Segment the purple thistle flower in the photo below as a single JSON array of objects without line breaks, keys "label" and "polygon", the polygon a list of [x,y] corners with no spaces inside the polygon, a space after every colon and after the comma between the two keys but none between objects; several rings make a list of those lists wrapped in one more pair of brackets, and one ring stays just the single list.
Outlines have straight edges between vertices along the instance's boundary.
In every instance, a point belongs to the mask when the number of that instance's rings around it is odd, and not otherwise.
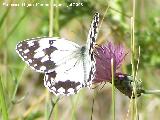
[{"label": "purple thistle flower", "polygon": [[[121,45],[115,45],[110,42],[109,43],[101,46],[97,48],[96,49],[96,53],[95,57],[96,61],[96,69],[95,78],[93,81],[93,83],[109,82],[112,83],[111,78],[112,78],[111,69],[111,59],[113,58],[114,61],[113,66],[114,67],[115,87],[121,92],[130,98],[135,98],[135,94],[132,95],[133,87],[132,82],[133,84],[133,77],[129,75],[117,72],[116,71],[120,66],[123,60],[127,54],[124,47]],[[136,95],[137,97],[141,96],[142,93],[144,93],[144,91],[142,87],[141,81],[136,81]]]},{"label": "purple thistle flower", "polygon": [[121,45],[115,45],[110,42],[109,43],[101,46],[97,48],[96,49],[96,56],[95,54],[96,62],[96,69],[95,80],[94,78],[93,83],[106,82],[111,82],[111,75],[112,77],[111,70],[111,60],[113,57],[114,63],[114,73],[116,76],[116,70],[120,67],[121,63],[125,57],[127,53],[125,51],[124,47]]}]

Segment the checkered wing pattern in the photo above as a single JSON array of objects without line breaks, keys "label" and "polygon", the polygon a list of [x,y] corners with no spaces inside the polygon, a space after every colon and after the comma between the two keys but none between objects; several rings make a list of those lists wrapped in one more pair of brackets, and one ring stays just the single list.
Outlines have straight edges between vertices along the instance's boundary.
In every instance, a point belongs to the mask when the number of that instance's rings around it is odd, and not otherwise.
[{"label": "checkered wing pattern", "polygon": [[93,80],[95,76],[96,66],[95,67],[96,62],[94,56],[94,49],[96,42],[98,32],[99,18],[99,14],[98,12],[96,13],[95,14],[91,23],[88,35],[86,47],[87,51],[86,52],[86,57],[85,62],[89,61],[90,62],[86,68],[88,72],[85,74],[89,74],[86,76],[90,76],[89,77],[87,80],[87,84],[89,87],[92,83],[92,79]]}]

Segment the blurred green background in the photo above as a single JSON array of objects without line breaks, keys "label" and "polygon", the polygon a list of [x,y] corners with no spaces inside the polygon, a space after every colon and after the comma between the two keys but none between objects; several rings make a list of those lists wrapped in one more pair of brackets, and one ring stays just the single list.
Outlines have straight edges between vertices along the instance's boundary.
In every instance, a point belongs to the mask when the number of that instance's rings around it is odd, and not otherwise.
[{"label": "blurred green background", "polygon": [[[90,120],[92,115],[92,120],[109,120],[112,118],[111,109],[111,86],[108,82],[99,92],[97,88],[93,90],[84,89],[79,92],[79,94],[69,97],[61,97],[54,107],[57,97],[52,94],[47,93],[46,89],[43,85],[43,74],[36,73],[27,66],[25,64],[17,54],[15,50],[15,47],[18,42],[29,38],[40,37],[49,35],[49,15],[50,7],[40,5],[40,3],[49,4],[51,1],[39,0],[0,0],[0,70],[1,80],[3,87],[3,91],[8,112],[9,120],[42,120],[46,119],[51,110],[54,110],[50,118],[52,120]],[[111,41],[125,45],[127,51],[130,51],[131,42],[131,20],[133,4],[131,0],[116,0],[112,1],[102,0],[53,0],[56,5],[60,4],[63,6],[55,7],[54,8],[53,36],[57,36],[62,37],[80,44],[85,44],[91,20],[96,11],[100,12],[101,21],[104,16],[98,37],[98,43]],[[145,89],[160,89],[160,6],[160,0],[136,0],[135,23],[135,34],[136,50],[138,54],[138,47],[141,46],[141,53],[138,74],[138,78],[142,80]],[[160,97],[157,95],[142,95],[138,100],[138,112],[140,120],[148,120],[152,119],[156,120],[160,120]],[[130,103],[130,99],[117,90],[116,93],[116,120],[130,119],[130,115],[128,112]],[[129,52],[126,58],[123,62],[121,69],[123,73],[131,74],[130,53]],[[35,5],[39,2],[38,6],[32,6],[30,7],[22,6],[22,3],[30,3]],[[21,6],[14,6],[9,3],[15,3]],[[110,7],[105,15],[107,9],[109,3]],[[80,6],[74,6],[76,2]],[[94,98],[94,106],[92,102]],[[52,101],[49,101],[51,97]],[[1,112],[0,117],[2,117]]]}]

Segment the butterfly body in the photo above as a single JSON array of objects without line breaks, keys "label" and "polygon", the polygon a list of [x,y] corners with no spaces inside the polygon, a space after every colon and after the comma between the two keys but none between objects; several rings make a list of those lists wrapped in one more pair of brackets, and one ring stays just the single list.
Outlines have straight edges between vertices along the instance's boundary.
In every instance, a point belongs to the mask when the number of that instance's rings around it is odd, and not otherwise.
[{"label": "butterfly body", "polygon": [[99,15],[100,14],[96,13],[93,19],[87,40],[87,41],[86,45],[82,46],[70,41],[63,38],[51,37],[44,37],[29,39],[21,42],[17,44],[16,49],[17,52],[22,59],[33,69],[38,72],[44,73],[45,74],[44,79],[44,85],[48,88],[50,92],[52,92],[57,95],[71,95],[77,93],[81,88],[85,87],[89,87],[91,86],[95,71],[95,61],[94,57],[93,52],[95,41],[97,34],[97,30],[99,19]]}]

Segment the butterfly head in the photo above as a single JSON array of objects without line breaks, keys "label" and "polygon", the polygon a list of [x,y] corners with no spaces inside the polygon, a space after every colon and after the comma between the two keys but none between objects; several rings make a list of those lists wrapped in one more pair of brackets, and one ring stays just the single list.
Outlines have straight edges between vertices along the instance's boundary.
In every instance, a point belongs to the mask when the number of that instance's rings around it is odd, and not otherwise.
[{"label": "butterfly head", "polygon": [[86,50],[86,46],[82,46],[81,48],[81,52],[83,56],[84,55]]}]

